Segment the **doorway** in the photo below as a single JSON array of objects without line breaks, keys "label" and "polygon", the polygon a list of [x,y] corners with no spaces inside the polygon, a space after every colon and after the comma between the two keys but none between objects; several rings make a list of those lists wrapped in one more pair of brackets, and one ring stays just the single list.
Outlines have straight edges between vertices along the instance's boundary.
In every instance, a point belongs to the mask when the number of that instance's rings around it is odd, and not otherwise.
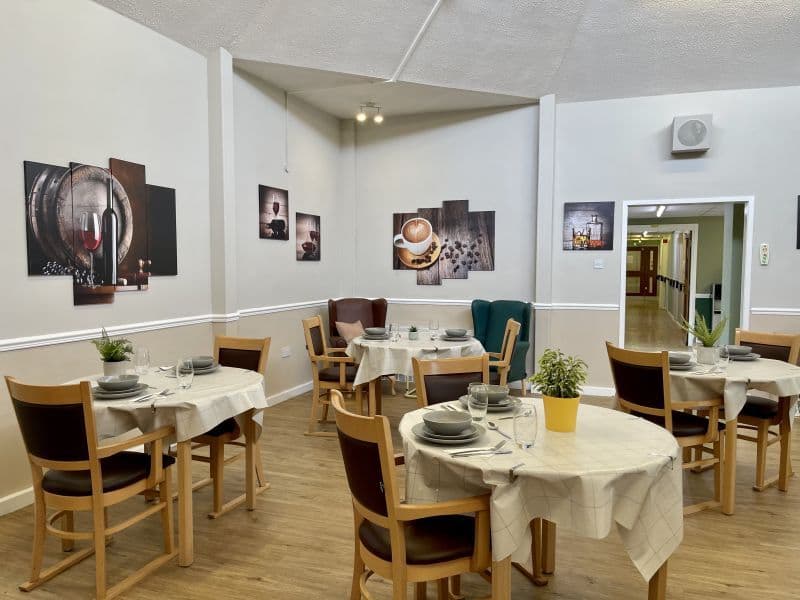
[{"label": "doorway", "polygon": [[731,343],[735,327],[747,327],[749,323],[749,297],[754,197],[725,197],[717,198],[623,201],[622,220],[627,239],[626,251],[621,261],[619,344],[624,347],[648,350],[682,348],[695,342],[678,324],[684,319],[694,323],[696,314],[701,316],[712,326],[723,314],[729,318],[720,343]]}]

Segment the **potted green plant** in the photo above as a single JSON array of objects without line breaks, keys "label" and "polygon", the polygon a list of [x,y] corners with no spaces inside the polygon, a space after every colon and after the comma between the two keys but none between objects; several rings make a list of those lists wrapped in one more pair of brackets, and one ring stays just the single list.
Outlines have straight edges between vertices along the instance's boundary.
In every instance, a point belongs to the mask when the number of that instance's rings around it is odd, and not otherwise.
[{"label": "potted green plant", "polygon": [[130,341],[124,338],[110,338],[105,328],[101,328],[101,338],[92,341],[98,351],[103,362],[103,369],[104,375],[116,375],[125,373],[130,364],[129,357],[133,352],[133,347]]},{"label": "potted green plant", "polygon": [[696,340],[699,344],[696,348],[697,354],[697,361],[702,364],[715,364],[719,351],[716,345],[720,338],[727,323],[727,317],[723,316],[718,324],[712,329],[709,328],[704,316],[698,313],[695,318],[695,325],[690,324],[687,320],[683,319],[680,325],[684,330],[695,336]]},{"label": "potted green plant", "polygon": [[578,408],[581,396],[581,386],[587,379],[587,365],[582,359],[572,356],[568,356],[559,350],[546,349],[539,360],[537,372],[530,378],[534,389],[542,393],[544,406],[546,428],[552,431],[563,432],[571,432],[575,431]]},{"label": "potted green plant", "polygon": [[411,325],[409,328],[409,340],[417,340],[419,335],[417,327],[415,325]]}]

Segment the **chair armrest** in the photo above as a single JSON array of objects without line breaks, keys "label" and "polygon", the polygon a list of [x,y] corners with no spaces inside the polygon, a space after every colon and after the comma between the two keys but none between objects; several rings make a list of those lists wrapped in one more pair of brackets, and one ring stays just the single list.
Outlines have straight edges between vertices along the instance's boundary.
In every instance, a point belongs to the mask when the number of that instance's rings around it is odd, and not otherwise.
[{"label": "chair armrest", "polygon": [[489,510],[489,501],[490,495],[486,495],[464,498],[429,504],[403,504],[397,507],[397,518],[402,521],[410,521],[435,516],[453,515],[465,513],[473,513]]},{"label": "chair armrest", "polygon": [[97,452],[98,458],[104,458],[111,456],[129,448],[153,442],[157,440],[163,440],[174,433],[174,428],[170,426],[165,426],[151,432],[122,441],[98,447]]},{"label": "chair armrest", "polygon": [[502,353],[498,352],[485,352],[491,357],[489,358],[502,359]]},{"label": "chair armrest", "polygon": [[502,368],[506,368],[509,366],[509,362],[501,359],[493,360],[490,357],[489,364],[490,368],[493,367]]},{"label": "chair armrest", "polygon": [[348,356],[341,356],[324,355],[312,358],[312,360],[316,362],[335,363],[355,364],[355,358]]}]

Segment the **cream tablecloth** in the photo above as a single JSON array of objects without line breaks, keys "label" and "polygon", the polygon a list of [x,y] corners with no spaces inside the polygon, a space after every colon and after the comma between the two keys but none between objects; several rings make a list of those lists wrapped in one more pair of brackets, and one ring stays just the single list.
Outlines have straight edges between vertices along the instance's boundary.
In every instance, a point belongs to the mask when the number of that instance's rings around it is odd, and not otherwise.
[{"label": "cream tablecloth", "polygon": [[[539,516],[581,535],[597,539],[605,538],[615,525],[632,561],[645,579],[649,580],[680,544],[683,533],[682,470],[678,444],[666,430],[639,418],[621,412],[581,404],[576,433],[555,433],[545,429],[541,400],[525,400],[536,404],[539,416],[539,427],[535,448],[529,452],[514,447],[513,454],[468,458],[451,458],[441,447],[424,442],[411,433],[411,428],[422,420],[424,409],[405,414],[399,426],[404,443],[406,468],[406,499],[412,503],[434,502],[491,492],[491,520],[493,558],[498,561],[510,556],[515,562],[526,563],[530,560],[530,521]],[[493,444],[503,438],[496,432],[488,431],[484,437],[467,447]],[[503,430],[513,436],[513,421],[497,421]],[[518,463],[524,463],[512,481],[509,469]]]},{"label": "cream tablecloth", "polygon": [[[131,400],[93,401],[98,437],[111,437],[119,435],[138,427],[141,431],[151,431],[163,426],[173,426],[176,432],[174,442],[185,441],[202,434],[230,417],[244,418],[243,414],[252,409],[259,436],[263,417],[262,409],[268,406],[263,387],[263,376],[257,372],[229,367],[221,367],[216,372],[195,377],[189,390],[179,390],[176,379],[160,372],[148,373],[139,380],[154,387],[147,393],[160,391],[166,388],[173,390],[175,394],[158,398],[155,402],[155,411],[151,408],[153,399],[140,403]],[[79,379],[94,381],[98,375]]]},{"label": "cream tablecloth", "polygon": [[398,374],[413,376],[412,357],[428,359],[444,358],[479,355],[484,353],[483,345],[474,337],[462,342],[450,342],[439,339],[432,341],[422,332],[419,337],[426,339],[409,340],[405,332],[399,341],[367,341],[359,337],[352,340],[346,348],[346,354],[355,358],[359,365],[355,380],[356,385],[367,383],[382,376]]},{"label": "cream tablecloth", "polygon": [[777,397],[800,395],[800,367],[781,361],[768,359],[759,359],[754,361],[731,361],[724,374],[700,374],[691,372],[671,371],[670,376],[671,395],[674,400],[682,401],[708,399],[723,397],[726,419],[732,419],[740,413],[746,401],[748,390],[756,390]]}]

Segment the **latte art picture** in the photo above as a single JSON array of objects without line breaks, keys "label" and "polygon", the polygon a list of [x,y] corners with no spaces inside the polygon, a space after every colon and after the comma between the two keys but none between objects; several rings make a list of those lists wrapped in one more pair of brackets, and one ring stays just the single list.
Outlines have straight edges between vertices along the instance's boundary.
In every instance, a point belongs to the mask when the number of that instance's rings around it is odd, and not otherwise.
[{"label": "latte art picture", "polygon": [[441,208],[422,208],[413,213],[397,213],[393,215],[393,270],[416,270],[417,285],[441,285],[443,279],[466,279],[470,271],[494,271],[494,211],[469,212],[469,200],[444,201]]}]

